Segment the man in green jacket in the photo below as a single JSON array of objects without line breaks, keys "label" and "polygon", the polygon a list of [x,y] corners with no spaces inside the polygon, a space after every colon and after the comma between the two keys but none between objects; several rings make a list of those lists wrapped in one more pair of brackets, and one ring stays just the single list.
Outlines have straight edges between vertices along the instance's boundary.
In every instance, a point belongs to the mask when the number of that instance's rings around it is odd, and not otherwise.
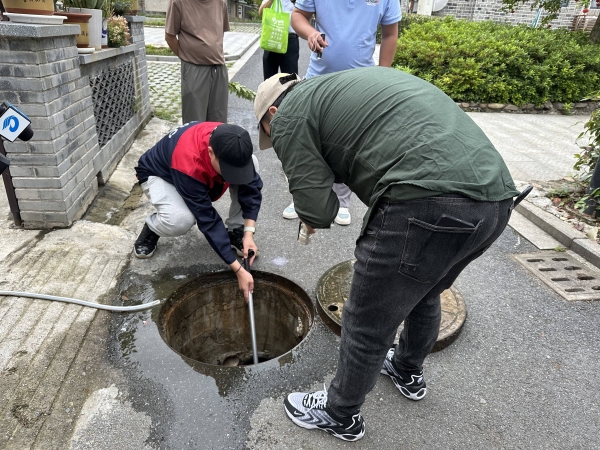
[{"label": "man in green jacket", "polygon": [[[299,81],[295,75],[278,74],[262,83],[258,89],[254,107],[259,124],[259,144],[262,149],[273,147],[283,166],[300,220],[314,233],[314,228],[328,228],[338,212],[338,199],[332,188],[333,183],[345,183],[368,207],[355,251],[356,263],[349,297],[344,306],[339,358],[336,375],[327,391],[290,394],[283,403],[288,416],[300,427],[321,429],[343,440],[354,441],[364,436],[364,422],[359,412],[367,394],[374,386],[379,373],[389,376],[402,394],[412,400],[421,400],[427,392],[421,365],[437,340],[441,318],[440,294],[451,285],[466,266],[484,252],[500,235],[507,224],[517,191],[504,161],[480,128],[447,96],[433,85],[411,75],[389,68],[371,67],[350,70]],[[392,346],[398,328],[404,320],[404,328],[398,344]]]}]

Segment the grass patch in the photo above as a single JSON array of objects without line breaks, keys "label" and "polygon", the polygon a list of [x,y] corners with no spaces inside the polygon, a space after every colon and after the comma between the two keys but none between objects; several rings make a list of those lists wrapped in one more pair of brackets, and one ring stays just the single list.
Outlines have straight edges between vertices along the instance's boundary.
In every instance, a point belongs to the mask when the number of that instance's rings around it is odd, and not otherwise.
[{"label": "grass patch", "polygon": [[177,123],[179,119],[181,116],[181,114],[172,111],[167,109],[158,108],[154,107],[153,110],[155,116],[160,119],[175,123]]},{"label": "grass patch", "polygon": [[146,18],[146,21],[144,22],[144,26],[165,27],[165,18],[161,18],[155,17],[157,18]]},{"label": "grass patch", "polygon": [[148,55],[165,56],[176,56],[171,50],[169,47],[159,47],[151,45],[146,45],[146,54]]}]

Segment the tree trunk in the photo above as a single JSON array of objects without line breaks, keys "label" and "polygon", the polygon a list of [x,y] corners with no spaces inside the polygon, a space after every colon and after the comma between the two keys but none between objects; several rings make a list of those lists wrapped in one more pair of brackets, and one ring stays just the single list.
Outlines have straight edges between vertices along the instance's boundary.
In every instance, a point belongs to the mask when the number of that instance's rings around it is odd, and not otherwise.
[{"label": "tree trunk", "polygon": [[600,17],[598,17],[593,28],[592,29],[590,35],[590,41],[595,44],[599,44],[600,32]]}]

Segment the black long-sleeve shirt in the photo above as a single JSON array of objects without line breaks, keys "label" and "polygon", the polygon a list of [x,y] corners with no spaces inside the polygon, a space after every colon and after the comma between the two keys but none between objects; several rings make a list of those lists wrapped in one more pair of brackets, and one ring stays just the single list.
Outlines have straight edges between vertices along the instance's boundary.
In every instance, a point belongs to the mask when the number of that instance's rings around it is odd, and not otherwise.
[{"label": "black long-sleeve shirt", "polygon": [[[211,203],[218,200],[230,185],[213,169],[208,152],[210,133],[221,123],[213,122],[191,122],[173,131],[163,138],[153,147],[142,155],[135,170],[140,184],[146,181],[149,176],[157,176],[174,185],[195,217],[198,226],[211,246],[226,263],[231,264],[236,260],[231,248],[228,234],[221,218]],[[255,176],[251,183],[239,186],[238,197],[244,219],[257,220],[262,198],[261,191],[263,184],[259,175],[255,172]]]}]

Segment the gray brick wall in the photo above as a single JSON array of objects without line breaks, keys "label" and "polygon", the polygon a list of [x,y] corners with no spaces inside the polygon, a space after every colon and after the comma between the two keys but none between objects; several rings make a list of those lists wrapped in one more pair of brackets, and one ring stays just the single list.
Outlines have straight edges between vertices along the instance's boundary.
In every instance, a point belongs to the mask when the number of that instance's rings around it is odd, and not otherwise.
[{"label": "gray brick wall", "polygon": [[[74,38],[80,27],[71,25],[50,26],[28,25],[0,22],[0,101],[8,100],[30,117],[35,136],[28,142],[5,143],[5,147],[11,162],[10,171],[25,228],[44,228],[69,226],[83,215],[98,191],[98,182],[105,182],[151,115],[143,30],[144,17],[128,17],[133,45],[117,49],[104,50],[91,55],[78,55]],[[134,60],[136,93],[136,113],[113,137],[104,147],[99,148],[89,74],[111,64],[127,58]]]},{"label": "gray brick wall", "polygon": [[[503,5],[501,0],[450,0],[442,10],[433,13],[433,16],[443,16],[452,15],[459,19],[464,19],[476,21],[491,20],[495,22],[504,22],[514,24],[531,24],[537,13],[537,9],[531,9],[533,2],[529,2],[517,9],[512,13],[507,13],[500,11]],[[580,2],[570,1],[568,6],[561,9],[559,17],[551,22],[552,28],[564,27],[569,28],[572,26],[574,16],[580,13],[582,7]],[[407,12],[409,2],[405,1],[400,3],[403,13]],[[543,17],[548,14],[542,14]],[[594,14],[591,10],[590,14]]]},{"label": "gray brick wall", "polygon": [[[34,138],[28,142],[5,143],[5,148],[11,160],[10,171],[24,224],[28,228],[45,228],[55,226],[68,226],[84,213],[85,209],[75,210],[71,207],[77,202],[87,207],[97,192],[97,182],[93,167],[75,162],[91,158],[92,149],[80,146],[80,137],[71,131],[92,137],[81,124],[94,115],[89,95],[89,86],[82,78],[75,41],[78,26],[54,26],[18,25],[4,22],[0,27],[0,66],[4,75],[0,84],[0,99],[10,100],[31,118]],[[74,197],[77,180],[86,182],[92,190]]]}]

